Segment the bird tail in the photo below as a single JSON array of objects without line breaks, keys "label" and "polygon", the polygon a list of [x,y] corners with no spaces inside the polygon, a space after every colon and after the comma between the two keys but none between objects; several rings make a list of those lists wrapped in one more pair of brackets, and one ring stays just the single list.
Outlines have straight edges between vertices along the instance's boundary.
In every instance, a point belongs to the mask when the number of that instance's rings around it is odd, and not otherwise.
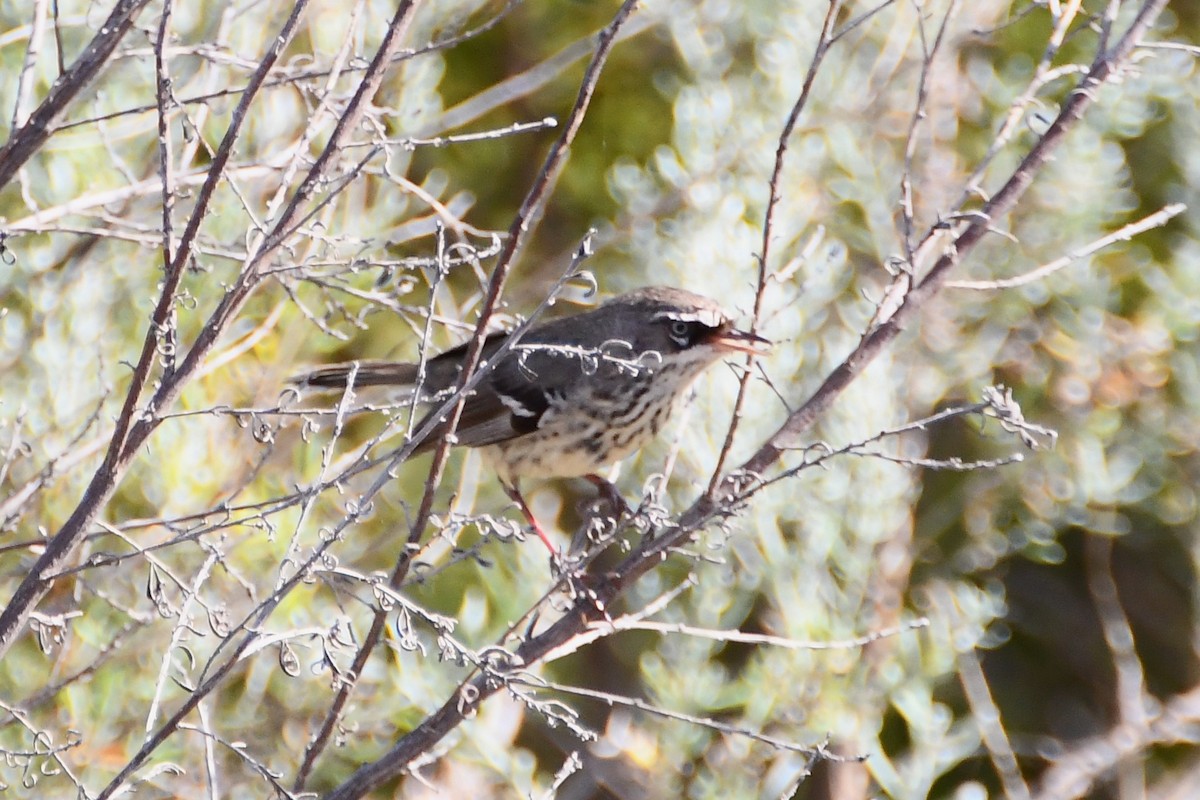
[{"label": "bird tail", "polygon": [[294,384],[325,389],[343,389],[351,383],[356,387],[377,386],[413,387],[417,381],[418,371],[417,365],[409,363],[381,362],[364,361],[341,364],[320,368],[305,374],[293,377],[290,382]]}]

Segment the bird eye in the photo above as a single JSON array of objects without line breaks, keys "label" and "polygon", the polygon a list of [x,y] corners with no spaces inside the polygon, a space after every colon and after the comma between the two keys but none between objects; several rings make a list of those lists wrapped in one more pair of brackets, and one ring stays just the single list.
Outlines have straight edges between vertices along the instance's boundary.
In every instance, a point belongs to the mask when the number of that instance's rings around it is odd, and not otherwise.
[{"label": "bird eye", "polygon": [[673,341],[681,347],[687,346],[691,337],[691,325],[683,321],[673,321],[670,326],[669,332]]}]

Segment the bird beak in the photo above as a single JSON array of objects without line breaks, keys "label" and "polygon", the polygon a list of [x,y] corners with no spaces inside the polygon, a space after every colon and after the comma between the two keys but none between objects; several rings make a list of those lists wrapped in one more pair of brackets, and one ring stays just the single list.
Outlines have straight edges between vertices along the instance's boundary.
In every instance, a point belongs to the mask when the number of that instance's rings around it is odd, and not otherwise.
[{"label": "bird beak", "polygon": [[709,345],[721,351],[733,353],[738,352],[755,355],[765,355],[772,343],[768,340],[752,333],[741,331],[728,326],[724,326],[712,333],[708,341]]}]

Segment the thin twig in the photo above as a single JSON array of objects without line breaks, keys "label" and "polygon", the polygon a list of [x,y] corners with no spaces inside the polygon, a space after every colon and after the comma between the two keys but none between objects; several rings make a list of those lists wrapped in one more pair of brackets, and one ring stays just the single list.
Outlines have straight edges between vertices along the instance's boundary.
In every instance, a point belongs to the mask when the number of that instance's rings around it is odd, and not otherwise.
[{"label": "thin twig", "polygon": [[[941,288],[948,274],[985,236],[990,220],[1009,212],[1041,168],[1094,99],[1096,90],[1123,64],[1161,11],[1167,0],[1147,0],[1121,39],[1099,58],[1057,117],[985,208],[985,216],[968,224],[956,240],[956,247],[942,256],[922,281],[917,283],[894,314],[866,335],[855,350],[831,375],[814,396],[796,411],[743,467],[721,483],[731,491],[718,493],[736,495],[736,487],[746,473],[759,475],[782,456],[861,372]],[[562,616],[542,632],[523,641],[512,655],[514,663],[530,666],[583,631],[590,622],[601,619],[616,597],[703,527],[731,515],[738,504],[730,502],[718,504],[706,492],[683,514],[675,525],[643,540],[624,560],[604,576],[594,576],[588,588]],[[399,739],[383,757],[362,767],[328,796],[329,800],[352,800],[405,772],[406,766],[449,733],[502,686],[491,675],[475,675],[415,729]]]},{"label": "thin twig", "polygon": [[47,21],[50,0],[36,0],[32,8],[33,18],[27,43],[26,52],[16,82],[16,88],[13,112],[9,130],[17,130],[27,119],[26,109],[31,100],[36,68]]},{"label": "thin twig", "polygon": [[[154,416],[137,412],[138,403],[147,384],[159,349],[160,333],[167,329],[176,299],[176,293],[191,254],[191,248],[256,93],[296,29],[308,0],[297,0],[292,12],[251,80],[252,88],[245,93],[230,122],[179,242],[177,252],[163,279],[159,298],[123,405],[117,419],[105,457],[76,508],[51,540],[33,568],[24,577],[0,616],[0,658],[4,655],[18,636],[28,615],[51,586],[46,576],[60,570],[80,542],[90,524],[115,491],[140,446],[157,426]],[[206,325],[182,366],[159,384],[153,403],[154,408],[165,408],[178,396],[185,381],[195,372],[200,360],[229,324],[229,317],[217,317]]]},{"label": "thin twig", "polygon": [[741,468],[747,473],[758,474],[775,462],[786,448],[792,447],[864,368],[904,329],[929,299],[940,291],[949,274],[989,232],[992,222],[1012,210],[1047,160],[1095,99],[1095,93],[1127,59],[1136,41],[1140,39],[1160,12],[1166,0],[1147,0],[1125,34],[1112,50],[1097,61],[1063,105],[1057,117],[1022,160],[1004,184],[971,220],[920,281],[914,286],[894,312],[866,334],[855,349],[827,378],[808,401],[789,416],[777,431]]},{"label": "thin twig", "polygon": [[150,0],[119,0],[96,34],[69,70],[55,81],[44,100],[19,129],[14,129],[8,140],[0,150],[0,188],[7,186],[22,165],[40,149],[50,134],[50,127],[65,110],[71,101],[108,63],[110,55],[132,26],[140,11],[148,4]]},{"label": "thin twig", "polygon": [[[477,370],[490,319],[497,309],[505,283],[527,232],[538,218],[565,160],[570,146],[583,122],[600,75],[622,27],[637,5],[637,0],[625,0],[609,24],[598,35],[594,54],[586,70],[573,108],[567,118],[559,138],[551,148],[510,227],[490,279],[474,334],[467,348],[456,392],[460,393]],[[445,417],[446,433],[442,435],[435,450],[424,494],[410,530],[407,549],[402,553],[389,577],[389,585],[399,585],[411,565],[411,550],[422,538],[432,510],[434,492],[440,483],[450,446],[449,435],[458,425],[465,398],[464,394]],[[379,640],[386,617],[377,613],[362,646],[362,653],[368,654]],[[353,778],[335,791],[335,797],[356,797],[369,790],[369,786],[355,784]],[[328,740],[328,730],[340,715],[343,699],[327,717],[321,731]],[[307,774],[303,766],[296,785],[300,789]],[[306,754],[305,765],[310,761]]]},{"label": "thin twig", "polygon": [[[780,184],[791,137],[801,113],[807,105],[819,68],[835,37],[834,27],[841,4],[841,0],[831,0],[800,93],[792,107],[779,136],[772,173],[768,183],[769,195],[764,218],[761,249],[758,259],[756,290],[750,324],[750,333],[757,334],[769,274],[768,268],[771,244],[773,239],[775,213],[782,196]],[[706,491],[707,496],[712,497],[717,490],[738,428],[753,371],[755,354],[747,354],[729,425]]]},{"label": "thin twig", "polygon": [[947,281],[945,285],[949,288],[979,290],[990,290],[1012,288],[1028,284],[1042,279],[1117,242],[1130,241],[1134,237],[1146,231],[1163,226],[1167,221],[1187,210],[1187,205],[1180,203],[1174,203],[1163,207],[1158,211],[1144,217],[1065,255],[1026,273],[1010,278],[985,281],[978,280]]},{"label": "thin twig", "polygon": [[999,709],[996,705],[977,654],[973,648],[960,653],[957,660],[959,678],[969,707],[983,743],[1003,786],[1006,800],[1030,800],[1029,789],[1020,771],[1013,748],[1005,729]]},{"label": "thin twig", "polygon": [[[431,514],[436,489],[440,485],[450,448],[450,436],[458,424],[466,398],[465,390],[477,370],[491,319],[498,307],[501,294],[527,232],[537,219],[564,162],[570,146],[581,126],[601,72],[621,27],[636,5],[636,0],[626,0],[611,22],[599,35],[595,52],[585,74],[573,108],[558,139],[552,147],[528,192],[504,240],[489,282],[473,335],[467,347],[458,384],[454,390],[457,397],[448,415],[431,414],[446,429],[435,448],[423,495],[409,532],[407,546],[401,553],[389,576],[388,585],[395,587],[402,583],[412,562],[412,554],[423,537]],[[319,754],[323,752],[353,687],[346,683],[341,688],[323,722],[307,748],[294,785],[297,792],[303,788]],[[360,672],[382,635],[386,622],[386,612],[377,611],[351,668],[354,675]],[[517,337],[510,335],[505,345],[514,346]],[[500,359],[496,353],[493,363]]]},{"label": "thin twig", "polygon": [[[1136,649],[1134,633],[1122,604],[1113,570],[1114,537],[1102,534],[1088,533],[1084,545],[1087,583],[1116,674],[1115,696],[1118,722],[1136,728],[1143,728],[1156,701],[1148,694],[1144,672]],[[1146,774],[1143,757],[1122,759],[1117,769],[1123,797],[1146,797]]]},{"label": "thin twig", "polygon": [[1150,715],[1140,726],[1123,722],[1116,724],[1102,734],[1072,744],[1066,751],[1050,757],[1050,766],[1041,774],[1034,800],[1067,800],[1088,796],[1092,787],[1111,773],[1124,760],[1143,756],[1151,746],[1187,744],[1189,751],[1197,744],[1197,729],[1200,724],[1200,686],[1193,687],[1164,701],[1160,712]]}]

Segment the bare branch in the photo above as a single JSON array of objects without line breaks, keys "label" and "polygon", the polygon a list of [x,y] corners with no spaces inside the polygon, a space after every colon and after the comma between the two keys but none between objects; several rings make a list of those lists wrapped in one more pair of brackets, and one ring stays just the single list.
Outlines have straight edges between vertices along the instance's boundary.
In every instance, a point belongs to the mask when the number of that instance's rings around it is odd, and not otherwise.
[{"label": "bare branch", "polygon": [[[841,0],[831,0],[816,47],[798,97],[785,122],[778,141],[773,170],[768,184],[769,194],[764,218],[761,251],[758,260],[757,285],[749,332],[757,335],[769,275],[768,268],[771,244],[774,234],[774,217],[782,196],[780,185],[789,143],[801,113],[806,106],[819,69],[835,38],[834,26],[841,7]],[[753,370],[755,355],[749,354],[746,358],[730,423],[707,489],[707,494],[711,497],[718,487],[737,430]]]},{"label": "bare branch", "polygon": [[[191,253],[191,246],[238,136],[248,108],[262,82],[296,29],[307,0],[297,0],[293,11],[251,81],[255,89],[244,94],[209,171],[179,244],[174,261],[167,271],[133,377],[104,459],[75,510],[50,542],[34,567],[24,578],[0,616],[0,658],[16,639],[28,615],[50,586],[47,576],[58,571],[79,543],[86,529],[114,492],[138,449],[156,426],[153,416],[139,415],[137,406],[155,361],[161,332],[168,330],[179,284]],[[180,392],[182,382],[194,372],[207,349],[198,342],[189,353],[184,367],[163,380],[154,400],[155,407],[165,407]],[[228,319],[219,319],[218,323],[206,326],[208,348],[228,323]],[[119,8],[133,0],[123,0]],[[4,155],[0,151],[0,165]]]},{"label": "bare branch", "polygon": [[985,281],[977,281],[967,280],[946,282],[947,288],[982,290],[1013,288],[1041,280],[1074,263],[1098,252],[1117,242],[1126,242],[1143,232],[1163,226],[1171,219],[1186,210],[1186,205],[1179,203],[1166,205],[1158,211],[1144,217],[1092,242],[1085,246],[1069,252],[1063,256],[1026,273],[1010,278]]},{"label": "bare branch", "polygon": [[48,137],[51,125],[65,110],[75,95],[85,87],[108,62],[110,56],[149,0],[118,0],[112,11],[83,52],[69,70],[57,80],[44,100],[22,126],[14,130],[9,139],[0,150],[0,188],[7,186],[22,165],[39,150]]},{"label": "bare branch", "polygon": [[[1040,169],[1093,100],[1095,91],[1123,64],[1162,9],[1166,0],[1147,0],[1130,27],[1109,52],[1101,54],[1055,120],[984,209],[983,217],[966,224],[954,244],[913,288],[893,315],[868,333],[852,354],[833,372],[814,396],[789,417],[773,437],[737,472],[723,479],[718,497],[736,498],[745,475],[760,475],[798,440],[841,392],[941,288],[949,272],[983,238],[991,221],[1011,210]],[[530,665],[579,634],[590,622],[602,619],[616,597],[700,529],[735,512],[737,502],[716,503],[707,492],[669,528],[647,537],[607,575],[587,577],[587,591],[580,594],[574,605],[547,629],[523,641],[511,656],[515,664]],[[478,675],[462,685],[454,696],[410,733],[400,738],[384,757],[363,767],[328,796],[333,800],[357,798],[404,772],[409,763],[436,743],[503,685],[488,675]]]}]

